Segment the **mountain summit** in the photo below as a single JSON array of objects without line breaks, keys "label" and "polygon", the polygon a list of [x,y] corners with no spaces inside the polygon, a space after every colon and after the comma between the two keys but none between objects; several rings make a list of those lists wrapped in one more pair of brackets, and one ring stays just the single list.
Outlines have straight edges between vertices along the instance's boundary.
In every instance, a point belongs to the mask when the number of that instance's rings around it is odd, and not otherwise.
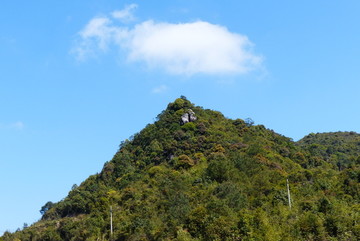
[{"label": "mountain summit", "polygon": [[166,109],[158,116],[156,122],[147,126],[128,140],[122,142],[119,149],[111,161],[106,163],[100,173],[91,176],[80,185],[72,188],[67,197],[57,203],[48,202],[40,209],[43,215],[41,220],[28,227],[13,233],[6,232],[0,240],[78,240],[242,240],[360,240],[360,234],[360,135],[354,132],[317,134],[311,134],[297,143],[260,125],[254,125],[252,121],[226,119],[220,112],[197,107],[183,96],[168,105]]}]

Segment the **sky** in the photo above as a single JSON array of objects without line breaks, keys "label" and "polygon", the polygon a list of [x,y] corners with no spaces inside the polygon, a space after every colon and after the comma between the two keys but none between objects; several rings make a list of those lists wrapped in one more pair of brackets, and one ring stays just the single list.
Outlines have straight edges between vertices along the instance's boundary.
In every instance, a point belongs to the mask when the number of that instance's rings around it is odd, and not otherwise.
[{"label": "sky", "polygon": [[100,172],[105,162],[111,160],[121,142],[154,121],[157,115],[171,102],[182,95],[198,106],[220,111],[228,118],[248,118],[296,141],[312,132],[352,131],[360,132],[359,94],[360,86],[360,2],[356,0],[340,1],[331,0],[303,1],[232,0],[222,1],[201,0],[147,1],[95,0],[59,1],[37,0],[31,1],[0,1],[0,234],[7,230],[12,231],[41,219],[40,208],[48,201],[57,202],[65,197],[74,183],[78,185],[90,175]]}]

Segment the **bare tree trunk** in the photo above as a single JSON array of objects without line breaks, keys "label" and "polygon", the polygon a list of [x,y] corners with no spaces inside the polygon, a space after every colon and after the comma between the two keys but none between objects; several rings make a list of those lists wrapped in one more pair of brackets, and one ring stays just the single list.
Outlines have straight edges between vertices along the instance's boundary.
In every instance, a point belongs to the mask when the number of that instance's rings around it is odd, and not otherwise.
[{"label": "bare tree trunk", "polygon": [[288,200],[289,207],[291,210],[291,200],[290,191],[288,179],[287,180],[287,186]]}]

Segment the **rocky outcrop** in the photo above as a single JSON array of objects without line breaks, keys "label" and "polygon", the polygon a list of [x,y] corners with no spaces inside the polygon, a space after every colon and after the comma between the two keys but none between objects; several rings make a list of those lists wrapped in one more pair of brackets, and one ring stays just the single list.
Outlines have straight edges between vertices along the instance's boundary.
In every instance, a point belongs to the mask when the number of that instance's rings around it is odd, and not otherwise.
[{"label": "rocky outcrop", "polygon": [[184,123],[192,122],[196,120],[197,120],[197,118],[194,112],[194,110],[193,112],[190,108],[188,111],[184,113],[181,117],[181,124],[186,124]]}]

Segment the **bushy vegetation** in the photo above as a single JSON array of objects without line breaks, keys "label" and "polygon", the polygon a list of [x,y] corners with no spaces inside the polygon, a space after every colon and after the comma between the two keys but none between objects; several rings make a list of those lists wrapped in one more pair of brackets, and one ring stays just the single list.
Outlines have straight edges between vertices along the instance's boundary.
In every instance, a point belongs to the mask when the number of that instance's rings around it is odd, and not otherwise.
[{"label": "bushy vegetation", "polygon": [[[65,199],[55,204],[49,202],[42,207],[43,217],[40,221],[16,233],[5,233],[1,240],[180,240],[360,240],[360,135],[353,132],[341,133],[310,134],[297,143],[260,125],[254,125],[253,121],[233,120],[225,118],[220,112],[205,109],[195,106],[183,96],[170,104],[158,117],[156,122],[149,125],[129,140],[124,141],[112,160],[105,164],[100,174],[91,176],[78,187],[74,186]],[[196,113],[196,121],[181,124],[181,116],[190,109]],[[113,211],[113,236],[110,235],[110,206]],[[288,205],[287,180],[290,184],[292,208]]]}]

